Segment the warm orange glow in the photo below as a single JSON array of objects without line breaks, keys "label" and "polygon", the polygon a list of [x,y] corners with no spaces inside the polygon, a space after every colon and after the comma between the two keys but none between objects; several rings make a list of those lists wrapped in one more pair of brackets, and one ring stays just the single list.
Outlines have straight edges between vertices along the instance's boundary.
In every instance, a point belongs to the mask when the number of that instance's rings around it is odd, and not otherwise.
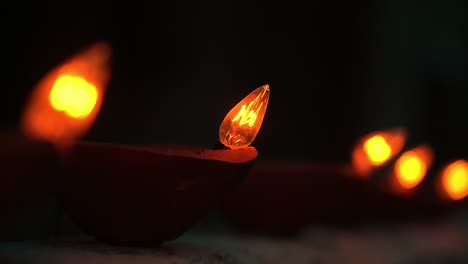
[{"label": "warm orange glow", "polygon": [[55,82],[49,95],[49,99],[52,107],[58,111],[62,111],[73,118],[85,118],[91,113],[96,103],[98,96],[97,88],[92,84],[88,83],[84,78],[67,75],[62,75]]},{"label": "warm orange glow", "polygon": [[84,135],[92,125],[99,111],[110,75],[110,47],[105,43],[97,43],[66,61],[61,65],[52,70],[43,77],[33,89],[30,97],[25,107],[22,119],[22,130],[27,136],[49,141],[57,145],[66,145],[72,143]]},{"label": "warm orange glow", "polygon": [[453,200],[460,200],[468,196],[468,162],[464,160],[459,160],[450,164],[443,170],[442,175],[442,184],[445,191],[449,197]]},{"label": "warm orange glow", "polygon": [[231,149],[236,149],[248,146],[253,142],[260,129],[267,108],[270,92],[269,84],[267,84],[256,89],[239,102],[235,107],[231,109],[222,122],[219,129],[219,138],[222,144]]},{"label": "warm orange glow", "polygon": [[391,147],[387,142],[384,137],[380,135],[376,135],[365,141],[364,146],[364,150],[369,159],[370,162],[374,165],[379,165],[383,163],[387,160],[388,160],[392,153],[392,151]]},{"label": "warm orange glow", "polygon": [[374,132],[365,136],[358,141],[352,153],[352,162],[354,167],[361,177],[368,177],[373,168],[384,164],[400,152],[406,141],[406,133],[404,129],[396,128],[391,130]]},{"label": "warm orange glow", "polygon": [[410,189],[416,187],[424,178],[428,170],[432,163],[433,156],[432,151],[428,146],[420,146],[402,154],[397,161],[394,167],[395,176],[398,182],[402,187],[406,189]]}]

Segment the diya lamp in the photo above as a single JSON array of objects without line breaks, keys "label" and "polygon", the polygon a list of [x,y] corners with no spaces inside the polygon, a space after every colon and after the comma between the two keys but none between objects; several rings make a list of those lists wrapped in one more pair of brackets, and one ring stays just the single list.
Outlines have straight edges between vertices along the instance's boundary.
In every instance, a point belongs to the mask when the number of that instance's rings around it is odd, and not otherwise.
[{"label": "diya lamp", "polygon": [[403,210],[412,209],[417,212],[421,212],[421,203],[419,199],[409,199],[428,172],[433,160],[433,150],[427,145],[416,145],[408,144],[408,134],[404,128],[393,128],[371,132],[358,139],[352,150],[350,163],[322,162],[295,162],[283,160],[258,161],[252,169],[250,175],[228,202],[224,209],[232,223],[242,230],[281,235],[295,235],[312,224],[343,226],[379,223],[386,222],[390,219],[395,220]]},{"label": "diya lamp", "polygon": [[[103,101],[111,70],[110,66],[111,48],[107,43],[101,42],[90,46],[48,73],[34,88],[25,108],[21,122],[21,139],[28,145],[24,147],[14,142],[10,145],[21,155],[7,155],[3,151],[0,157],[8,161],[19,156],[18,162],[11,162],[6,167],[6,172],[14,172],[16,179],[19,173],[45,183],[49,191],[53,192],[71,219],[88,234],[98,239],[114,243],[158,243],[176,238],[198,221],[223,195],[243,180],[250,166],[258,156],[257,150],[250,146],[259,130],[268,101],[269,86],[260,87],[261,95],[245,99],[229,113],[221,125],[220,139],[229,149],[217,150],[178,145],[152,146],[137,146],[88,142],[81,140],[95,121]],[[39,157],[46,151],[50,151],[53,162],[45,163]],[[35,154],[29,141],[38,142],[41,153]],[[47,167],[40,176],[37,170],[39,165]],[[33,156],[34,163],[28,162],[26,153]],[[5,142],[10,142],[12,137],[5,137]]]},{"label": "diya lamp", "polygon": [[[440,160],[436,160],[436,153],[427,145],[421,145],[404,152],[394,166],[394,173],[397,177],[400,189],[393,188],[399,196],[405,197],[409,206],[405,207],[412,212],[407,215],[413,215],[419,218],[430,218],[434,219],[447,216],[449,214],[456,212],[468,204],[466,197],[468,193],[468,165],[465,159],[452,153],[450,159]],[[407,190],[401,191],[402,187]]]},{"label": "diya lamp", "polygon": [[389,194],[405,196],[409,196],[415,193],[431,167],[434,159],[434,152],[430,145],[413,142],[404,128],[394,128],[386,130],[372,132],[361,138],[356,145],[352,153],[352,164],[357,173],[358,179],[370,181],[373,185],[373,187]]},{"label": "diya lamp", "polygon": [[422,193],[426,183],[431,183],[431,174],[434,167],[435,159],[435,152],[429,144],[419,144],[417,145],[413,145],[408,147],[399,155],[388,174],[389,191],[397,195],[411,199],[417,195]]},{"label": "diya lamp", "polygon": [[[418,185],[424,176],[427,170],[427,164],[421,164],[427,159],[423,159],[419,156],[422,155],[430,161],[429,147],[422,146],[409,150],[409,136],[407,131],[403,128],[398,127],[370,132],[358,139],[352,152],[351,158],[351,162],[356,172],[357,179],[368,182],[369,190],[365,192],[356,193],[353,199],[357,205],[355,209],[357,214],[368,220],[390,219],[395,222],[394,217],[399,217],[404,214],[399,211],[411,204],[412,200],[408,201],[402,197],[408,195],[414,192],[414,188]],[[425,166],[426,170],[416,171],[417,166]]]},{"label": "diya lamp", "polygon": [[399,217],[402,216],[401,209],[405,207],[408,202],[400,196],[396,195],[395,190],[408,190],[396,184],[396,180],[401,175],[400,170],[396,169],[405,165],[400,158],[401,153],[405,151],[410,140],[408,131],[402,127],[389,128],[371,131],[359,138],[356,142],[351,153],[351,165],[355,172],[353,175],[355,180],[364,182],[367,186],[358,192],[349,193],[349,199],[347,203],[342,205],[344,208],[349,207],[348,212],[358,219],[359,224],[396,223]]},{"label": "diya lamp", "polygon": [[64,154],[72,148],[88,131],[94,123],[102,104],[111,72],[110,62],[111,56],[111,48],[106,42],[99,42],[84,49],[61,64],[46,74],[33,89],[29,99],[24,110],[21,122],[22,132],[26,137],[51,143],[60,154]]},{"label": "diya lamp", "polygon": [[25,105],[21,120],[21,127],[17,130],[0,133],[1,150],[0,154],[2,181],[0,189],[0,196],[5,196],[6,206],[14,206],[16,200],[25,203],[37,199],[37,196],[45,196],[49,193],[51,184],[50,180],[58,165],[58,153],[64,151],[75,141],[85,134],[94,121],[102,101],[110,70],[106,64],[110,56],[110,48],[106,43],[102,42],[93,45],[85,50],[70,58],[65,62],[48,73],[34,87]]},{"label": "diya lamp", "polygon": [[[353,163],[356,170],[361,178],[370,182],[370,186],[379,192],[373,194],[372,199],[368,196],[361,196],[362,203],[368,200],[367,207],[361,208],[360,212],[379,218],[394,221],[400,220],[406,222],[413,217],[420,220],[431,219],[445,215],[450,209],[449,203],[443,203],[443,196],[448,202],[452,190],[456,189],[461,197],[464,189],[463,160],[456,161],[455,169],[437,168],[436,152],[429,144],[421,143],[415,140],[408,140],[407,133],[399,133],[392,139],[387,136],[373,142],[366,141],[368,145],[362,160],[354,158]],[[384,163],[378,164],[370,170],[368,165],[374,162],[379,162],[379,157],[386,158]],[[372,135],[368,140],[376,138]],[[449,172],[442,173],[442,169]],[[404,141],[400,140],[405,135]]]},{"label": "diya lamp", "polygon": [[109,243],[131,245],[153,245],[176,239],[195,224],[229,193],[245,179],[252,164],[256,161],[258,153],[255,147],[250,146],[260,129],[269,98],[269,86],[265,85],[255,90],[231,110],[221,124],[219,131],[219,141],[226,147],[222,149],[215,149],[177,145],[164,145],[152,146],[109,144],[94,142],[77,142],[63,163],[64,171],[57,178],[56,192],[66,211],[77,224],[88,234],[98,239]]},{"label": "diya lamp", "polygon": [[[291,236],[298,233],[312,224],[329,225],[346,225],[362,221],[362,216],[354,214],[354,208],[362,205],[355,204],[355,196],[371,191],[366,181],[359,180],[361,176],[352,165],[346,162],[328,162],[277,160],[259,160],[253,167],[248,178],[244,182],[230,198],[223,209],[229,220],[242,231],[265,233],[271,235]],[[384,136],[389,137],[394,141],[396,149],[403,139],[396,139],[392,133],[386,132]],[[400,131],[395,131],[399,136]]]},{"label": "diya lamp", "polygon": [[439,198],[446,206],[458,208],[459,207],[466,207],[468,204],[468,159],[465,159],[457,157],[443,163],[442,164],[437,171],[436,185],[435,186],[436,192]]},{"label": "diya lamp", "polygon": [[392,128],[383,130],[373,131],[366,134],[357,140],[351,153],[351,164],[356,173],[354,174],[358,180],[364,180],[369,178],[387,164],[392,162],[396,155],[398,155],[406,144],[407,140],[407,131],[403,128]]},{"label": "diya lamp", "polygon": [[354,173],[349,165],[333,162],[325,163],[301,161],[279,160],[260,160],[255,163],[250,172],[249,176],[229,198],[222,209],[230,223],[241,232],[258,233],[277,236],[294,236],[312,224],[334,224],[338,225],[348,221],[340,217],[343,213],[338,210],[345,197],[346,189],[361,189],[364,184],[352,178]]},{"label": "diya lamp", "polygon": [[[376,192],[368,186],[368,182],[363,180],[366,175],[392,157],[404,146],[405,132],[402,128],[367,135],[357,142],[356,146],[352,153],[353,162],[328,162],[277,160],[259,160],[253,167],[249,176],[229,200],[223,209],[232,223],[242,231],[257,232],[273,235],[289,236],[297,234],[312,224],[325,225],[348,225],[362,222],[366,216],[357,214],[360,209],[362,200],[357,197]],[[383,139],[392,143],[393,150],[385,149],[381,157],[375,157],[381,161],[373,161],[368,159],[365,151],[368,147],[366,141],[378,135],[371,145]]]}]

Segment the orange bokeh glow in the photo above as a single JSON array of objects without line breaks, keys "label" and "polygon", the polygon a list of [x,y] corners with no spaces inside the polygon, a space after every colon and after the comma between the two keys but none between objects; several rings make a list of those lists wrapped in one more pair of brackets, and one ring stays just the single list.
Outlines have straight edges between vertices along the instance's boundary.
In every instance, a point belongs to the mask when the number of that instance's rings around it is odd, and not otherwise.
[{"label": "orange bokeh glow", "polygon": [[372,170],[374,168],[384,164],[400,152],[406,141],[406,133],[403,129],[398,128],[389,130],[373,132],[361,138],[354,147],[352,154],[352,160],[353,166],[361,177],[368,177]]},{"label": "orange bokeh glow", "polygon": [[468,196],[468,162],[464,160],[458,160],[448,165],[443,171],[442,174],[442,182],[443,188],[446,193],[450,199],[455,200],[460,200]]},{"label": "orange bokeh glow", "polygon": [[376,135],[365,141],[364,146],[364,151],[368,157],[368,159],[372,165],[379,165],[383,163],[387,160],[388,160],[392,153],[392,149],[390,145],[388,143],[383,136],[379,135]]},{"label": "orange bokeh glow", "polygon": [[222,144],[231,149],[237,149],[249,146],[253,142],[261,127],[267,107],[269,99],[270,91],[269,84],[257,88],[248,95],[229,111],[222,122],[219,129],[219,139]]},{"label": "orange bokeh glow", "polygon": [[423,145],[405,152],[400,156],[396,162],[394,167],[394,171],[396,179],[400,186],[406,189],[411,189],[419,185],[426,175],[428,170],[432,164],[433,154],[432,149],[425,145]]},{"label": "orange bokeh glow", "polygon": [[72,118],[86,118],[93,110],[96,104],[98,96],[98,92],[95,86],[82,78],[69,75],[61,75],[56,81],[53,86],[49,95],[49,99],[52,107],[58,111],[62,111]]},{"label": "orange bokeh glow", "polygon": [[34,88],[25,106],[21,121],[23,133],[29,137],[48,141],[59,146],[70,144],[82,137],[92,125],[99,111],[110,75],[110,61],[111,51],[109,45],[105,43],[97,43],[72,57],[45,75]]}]

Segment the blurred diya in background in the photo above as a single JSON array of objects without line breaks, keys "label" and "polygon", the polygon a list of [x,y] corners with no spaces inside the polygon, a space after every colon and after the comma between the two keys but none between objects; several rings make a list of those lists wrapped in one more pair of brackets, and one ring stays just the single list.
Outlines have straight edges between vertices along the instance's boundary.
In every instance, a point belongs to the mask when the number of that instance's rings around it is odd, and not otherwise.
[{"label": "blurred diya in background", "polygon": [[385,130],[370,133],[358,140],[352,152],[351,158],[351,162],[358,178],[368,181],[375,185],[375,188],[393,195],[409,195],[417,191],[417,188],[426,176],[433,164],[434,156],[434,152],[428,144],[420,144],[415,146],[408,143],[408,135],[405,129],[397,128]]},{"label": "blurred diya in background", "polygon": [[[443,206],[429,194],[430,199],[421,199],[421,193],[425,195],[432,187],[427,188],[422,184],[428,175],[432,175],[435,156],[433,149],[427,144],[409,145],[406,129],[402,128],[390,129],[371,132],[358,139],[351,152],[351,163],[307,161],[299,162],[284,160],[258,160],[246,180],[230,198],[222,209],[231,223],[242,231],[249,231],[280,235],[294,235],[311,225],[342,226],[340,227],[379,224],[396,224],[407,223],[409,219],[428,220],[445,214],[447,207]],[[466,164],[459,161],[455,165],[446,169],[444,175],[449,171],[451,176],[442,176],[445,196],[452,192],[455,197],[464,197],[465,191]],[[426,179],[426,185],[432,182]],[[454,184],[458,187],[448,187]]]},{"label": "blurred diya in background", "polygon": [[201,219],[212,208],[236,188],[245,178],[258,155],[256,148],[251,145],[259,131],[265,114],[269,96],[269,86],[265,85],[255,90],[236,105],[226,116],[220,125],[219,140],[224,145],[224,149],[210,149],[178,145],[145,146],[141,145],[106,144],[95,142],[77,142],[64,160],[64,172],[57,177],[56,191],[67,212],[76,223],[87,233],[102,241],[120,244],[156,244],[176,239]]},{"label": "blurred diya in background", "polygon": [[[362,166],[370,169],[371,165],[361,166],[361,164],[372,164],[371,161],[357,162],[354,157],[353,166],[359,174],[364,176],[372,187],[386,194],[395,201],[400,201],[384,211],[386,217],[391,221],[401,215],[403,220],[415,217],[419,219],[443,216],[455,210],[451,210],[463,203],[458,200],[463,200],[468,192],[468,175],[466,163],[463,159],[454,160],[439,169],[441,162],[437,160],[436,151],[428,143],[408,143],[407,137],[404,144],[396,144],[397,150],[392,157],[387,159],[378,166],[373,165],[372,169],[362,170]],[[384,143],[381,147],[374,147],[381,156],[391,156],[383,153],[390,153],[385,145],[391,146],[392,144]],[[367,136],[368,141],[375,138],[375,134]],[[365,196],[360,198],[364,202],[370,198]],[[372,154],[367,154],[369,161]]]},{"label": "blurred diya in background", "polygon": [[57,149],[62,149],[74,144],[86,134],[93,124],[100,110],[111,73],[110,61],[111,57],[111,48],[106,42],[99,42],[88,47],[48,73],[34,88],[24,110],[21,122],[23,134],[30,138],[51,142]]},{"label": "blurred diya in background", "polygon": [[438,178],[438,185],[435,187],[440,197],[446,202],[460,204],[468,204],[468,161],[464,159],[457,159],[446,164],[439,173]]},{"label": "blurred diya in background", "polygon": [[[352,215],[348,215],[340,210],[344,204],[352,207],[352,197],[347,197],[351,191],[358,192],[365,189],[365,182],[354,180],[354,170],[347,164],[291,161],[287,160],[258,160],[252,168],[249,175],[223,205],[221,209],[227,219],[238,231],[260,233],[270,235],[288,236],[297,234],[310,225],[318,224],[347,223]],[[340,217],[343,213],[345,218]]]},{"label": "blurred diya in background", "polygon": [[73,143],[85,134],[92,124],[99,110],[110,74],[108,63],[110,56],[110,48],[106,43],[102,42],[93,45],[72,57],[46,74],[33,88],[25,105],[21,120],[21,126],[20,130],[0,132],[0,140],[2,147],[0,151],[0,159],[2,163],[2,181],[0,189],[0,196],[6,196],[2,205],[15,207],[16,202],[27,203],[50,193],[51,177],[56,171],[58,166],[57,162],[58,158],[57,151]]},{"label": "blurred diya in background", "polygon": [[352,225],[358,223],[367,223],[371,221],[372,216],[368,213],[368,209],[388,203],[387,196],[372,187],[366,179],[370,178],[372,172],[395,157],[402,149],[406,140],[406,131],[400,128],[385,131],[373,132],[359,139],[351,153],[352,162],[334,162],[273,160],[260,160],[256,162],[248,178],[230,198],[223,209],[229,220],[241,230],[247,230],[272,234],[287,235],[296,234],[311,224],[328,225]]},{"label": "blurred diya in background", "polygon": [[397,155],[398,155],[405,145],[407,140],[407,133],[405,128],[394,128],[393,129],[371,132],[359,139],[357,141],[351,155],[351,163],[356,172],[356,176],[363,179],[366,179],[370,177],[374,171],[388,163]]},{"label": "blurred diya in background", "polygon": [[412,195],[416,192],[418,192],[422,185],[423,180],[428,176],[433,166],[435,157],[433,149],[427,144],[421,144],[403,152],[395,162],[389,175],[388,189],[392,192],[401,195]]},{"label": "blurred diya in background", "polygon": [[[435,151],[429,144],[408,141],[408,135],[403,128],[395,128],[377,133],[379,135],[390,132],[387,136],[383,136],[384,140],[379,140],[379,145],[374,142],[370,143],[371,140],[375,140],[376,132],[363,137],[362,146],[373,145],[372,147],[363,147],[363,152],[367,155],[362,155],[360,159],[356,157],[356,148],[353,153],[352,164],[356,171],[377,191],[381,192],[391,200],[391,205],[380,206],[377,203],[372,209],[368,208],[361,208],[360,213],[364,213],[367,209],[367,214],[375,215],[388,221],[404,220],[415,218],[422,220],[425,218],[430,219],[436,217],[445,215],[447,209],[436,196],[432,186],[434,185]],[[373,198],[366,195],[356,195],[362,204]],[[381,163],[375,165],[375,156],[373,161],[371,155],[386,157]],[[392,149],[388,152],[384,149]],[[384,154],[391,153],[391,155]]]}]

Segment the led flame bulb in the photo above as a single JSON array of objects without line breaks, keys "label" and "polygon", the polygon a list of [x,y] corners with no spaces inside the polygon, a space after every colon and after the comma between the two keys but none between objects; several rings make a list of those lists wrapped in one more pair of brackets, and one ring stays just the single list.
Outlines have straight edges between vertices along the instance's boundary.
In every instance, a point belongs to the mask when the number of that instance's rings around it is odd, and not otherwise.
[{"label": "led flame bulb", "polygon": [[83,78],[69,75],[61,75],[55,82],[49,94],[49,100],[53,108],[58,111],[62,111],[72,118],[86,118],[92,111],[96,104],[98,96],[98,92],[96,88],[93,84],[89,83]]},{"label": "led flame bulb", "polygon": [[392,153],[392,149],[390,145],[389,145],[384,137],[380,135],[377,135],[372,137],[365,142],[363,146],[366,153],[368,157],[370,162],[374,165],[380,165],[382,164],[389,159]]},{"label": "led flame bulb", "polygon": [[111,48],[106,42],[99,42],[76,54],[48,73],[36,84],[31,93],[29,100],[25,106],[22,118],[22,132],[29,137],[48,141],[59,147],[67,146],[82,137],[92,125],[100,109],[111,71],[110,66]]},{"label": "led flame bulb", "polygon": [[449,165],[443,170],[442,177],[442,184],[445,191],[449,197],[453,200],[460,200],[468,196],[468,162],[464,160],[457,160]]},{"label": "led flame bulb", "polygon": [[270,91],[269,85],[267,84],[254,90],[242,100],[233,108],[229,112],[225,117],[220,126],[219,131],[219,139],[222,144],[231,149],[237,149],[249,146],[253,142],[261,127],[267,107],[269,99]]},{"label": "led flame bulb", "polygon": [[366,178],[370,176],[373,169],[386,163],[401,151],[406,141],[406,130],[402,128],[395,128],[387,130],[381,131],[376,131],[368,134],[359,139],[354,148],[351,155],[353,167],[356,169],[359,177]]},{"label": "led flame bulb", "polygon": [[432,150],[427,146],[423,145],[408,151],[402,154],[397,161],[394,168],[396,177],[398,182],[403,188],[407,189],[411,189],[417,186],[424,178],[428,170],[432,163],[433,157]]}]

